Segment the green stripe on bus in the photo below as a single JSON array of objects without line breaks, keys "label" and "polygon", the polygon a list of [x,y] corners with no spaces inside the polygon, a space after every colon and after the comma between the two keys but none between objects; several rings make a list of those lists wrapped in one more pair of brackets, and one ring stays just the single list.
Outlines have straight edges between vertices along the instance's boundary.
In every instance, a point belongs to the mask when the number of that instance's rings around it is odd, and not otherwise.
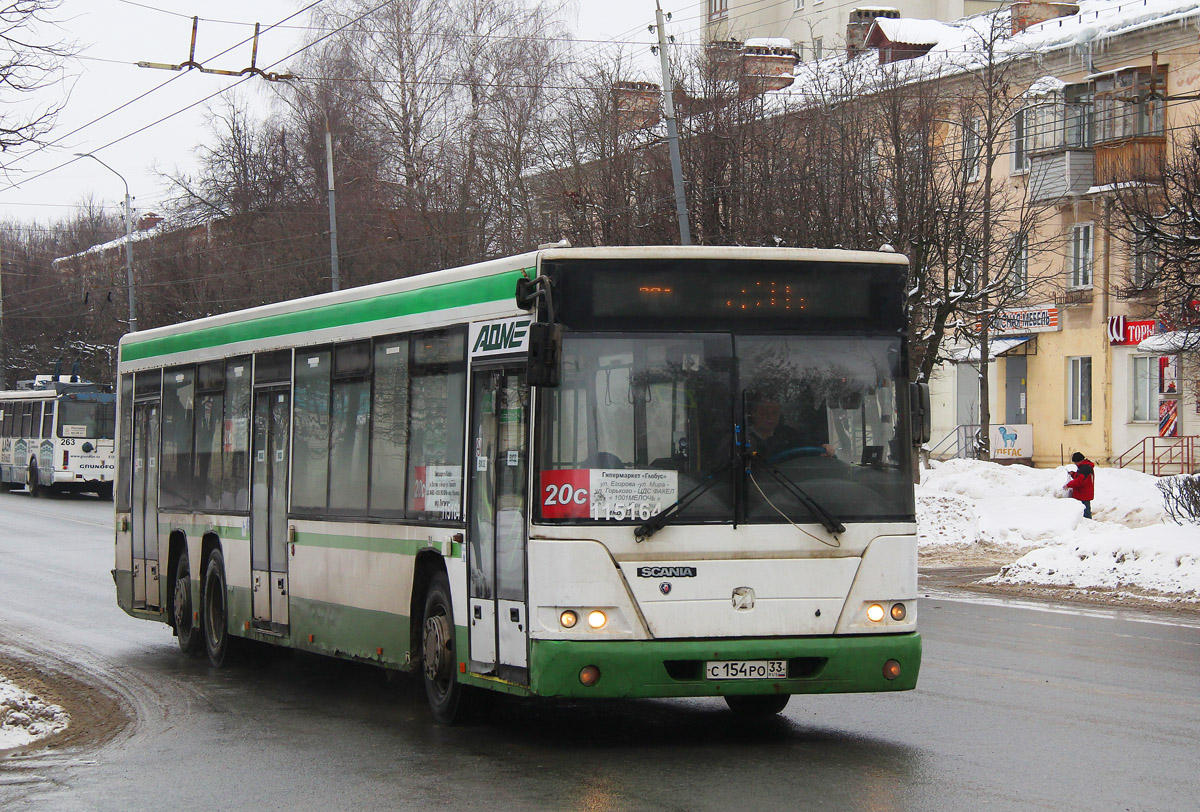
[{"label": "green stripe on bus", "polygon": [[326,305],[295,312],[263,317],[247,321],[199,329],[186,333],[142,340],[131,340],[121,346],[121,361],[125,362],[242,342],[468,306],[511,299],[515,294],[515,284],[525,271],[513,270],[482,278],[457,281],[420,289],[378,296],[358,301]]},{"label": "green stripe on bus", "polygon": [[299,531],[295,534],[294,543],[299,546],[332,549],[341,549],[415,556],[420,550],[433,548],[437,550],[447,557],[459,559],[462,555],[462,544],[456,542],[357,536]]}]

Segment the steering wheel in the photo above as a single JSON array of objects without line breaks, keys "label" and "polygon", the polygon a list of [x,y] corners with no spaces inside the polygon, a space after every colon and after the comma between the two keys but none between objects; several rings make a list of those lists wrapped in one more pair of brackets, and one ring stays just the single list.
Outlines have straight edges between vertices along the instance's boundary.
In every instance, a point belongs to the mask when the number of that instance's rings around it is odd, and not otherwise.
[{"label": "steering wheel", "polygon": [[778,452],[767,460],[772,463],[777,463],[800,457],[824,456],[827,452],[823,446],[801,446],[782,450]]}]

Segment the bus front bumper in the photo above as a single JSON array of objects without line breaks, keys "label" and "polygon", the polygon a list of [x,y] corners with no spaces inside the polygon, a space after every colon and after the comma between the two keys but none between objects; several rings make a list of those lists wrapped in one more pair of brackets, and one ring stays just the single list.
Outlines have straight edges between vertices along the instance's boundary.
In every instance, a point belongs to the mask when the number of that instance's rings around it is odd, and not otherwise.
[{"label": "bus front bumper", "polygon": [[[734,640],[724,639],[674,641],[589,641],[531,640],[532,692],[543,696],[576,697],[684,697],[771,694],[800,694],[899,691],[915,689],[921,661],[921,636],[916,632],[904,634]],[[706,664],[713,661],[754,661],[787,659],[789,677],[781,679],[708,679]],[[591,665],[600,670],[600,677],[591,687],[581,683],[580,672]],[[899,675],[892,679],[885,676],[885,664],[899,663]]]}]

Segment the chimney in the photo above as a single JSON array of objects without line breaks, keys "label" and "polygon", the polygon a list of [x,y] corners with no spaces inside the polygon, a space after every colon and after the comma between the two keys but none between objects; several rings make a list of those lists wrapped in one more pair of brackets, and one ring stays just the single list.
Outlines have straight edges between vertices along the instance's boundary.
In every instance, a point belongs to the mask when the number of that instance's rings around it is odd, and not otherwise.
[{"label": "chimney", "polygon": [[866,36],[874,20],[878,18],[900,19],[901,14],[899,10],[891,7],[859,7],[850,12],[846,33],[846,55],[851,58],[866,51],[865,42]]},{"label": "chimney", "polygon": [[1057,18],[1071,16],[1077,14],[1080,8],[1078,4],[1059,2],[1041,2],[1037,0],[1017,0],[1010,6],[1011,20],[1011,30],[1013,34],[1019,33],[1034,25]]},{"label": "chimney", "polygon": [[742,95],[746,97],[783,89],[794,83],[794,69],[800,58],[788,39],[748,39],[742,52],[740,77]]},{"label": "chimney", "polygon": [[136,226],[136,230],[141,231],[147,231],[152,229],[162,222],[164,218],[152,212],[148,212],[137,220]]},{"label": "chimney", "polygon": [[661,111],[660,106],[662,94],[661,87],[657,84],[646,82],[615,82],[612,90],[617,116],[618,127],[621,132],[629,132],[634,130],[651,128],[659,123]]},{"label": "chimney", "polygon": [[721,41],[710,41],[706,48],[707,57],[713,66],[714,78],[720,81],[737,81],[740,75],[741,68],[742,42],[735,40],[725,40]]}]

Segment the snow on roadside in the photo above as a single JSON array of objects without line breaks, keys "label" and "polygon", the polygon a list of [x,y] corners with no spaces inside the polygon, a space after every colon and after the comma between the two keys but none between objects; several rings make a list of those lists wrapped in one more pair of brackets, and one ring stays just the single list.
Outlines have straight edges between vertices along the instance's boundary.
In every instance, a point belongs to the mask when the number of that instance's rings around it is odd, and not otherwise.
[{"label": "snow on roadside", "polygon": [[24,746],[44,737],[65,730],[69,723],[69,715],[62,707],[45,702],[41,698],[22,689],[0,675],[0,750]]},{"label": "snow on roadside", "polygon": [[919,541],[923,557],[946,565],[958,556],[966,560],[979,558],[1006,562],[998,574],[985,582],[1142,591],[1170,595],[1177,601],[1200,602],[1200,528],[1194,525],[1179,527],[1168,518],[1154,477],[1131,470],[1101,468],[1096,471],[1096,498],[1093,502],[1094,521],[1082,519],[1082,506],[1063,491],[1069,468],[1037,469],[969,460],[949,460],[921,473],[924,480],[917,490]]}]

